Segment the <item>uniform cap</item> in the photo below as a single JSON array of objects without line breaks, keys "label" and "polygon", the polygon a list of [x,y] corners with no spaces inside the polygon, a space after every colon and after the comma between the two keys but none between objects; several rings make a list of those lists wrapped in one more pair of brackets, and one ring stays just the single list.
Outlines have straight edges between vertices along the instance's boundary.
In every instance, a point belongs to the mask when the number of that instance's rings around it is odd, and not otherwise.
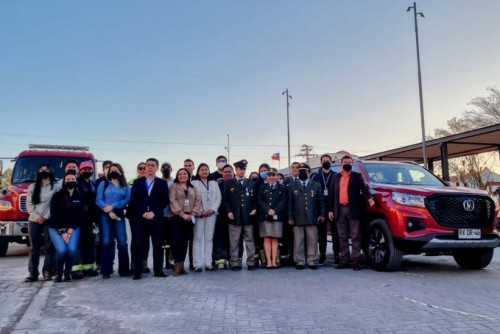
[{"label": "uniform cap", "polygon": [[246,169],[247,168],[247,164],[248,164],[247,160],[243,159],[243,160],[238,161],[233,164],[234,166],[242,169]]},{"label": "uniform cap", "polygon": [[298,167],[298,171],[304,170],[308,172],[310,172],[311,169],[309,165],[305,163],[300,163]]}]

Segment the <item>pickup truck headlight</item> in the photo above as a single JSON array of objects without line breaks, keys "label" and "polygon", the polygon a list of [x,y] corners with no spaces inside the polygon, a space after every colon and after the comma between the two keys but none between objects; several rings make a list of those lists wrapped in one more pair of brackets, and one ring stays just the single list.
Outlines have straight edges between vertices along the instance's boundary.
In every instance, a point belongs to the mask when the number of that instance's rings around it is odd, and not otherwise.
[{"label": "pickup truck headlight", "polygon": [[11,210],[12,208],[12,204],[8,201],[0,200],[0,211],[4,211]]},{"label": "pickup truck headlight", "polygon": [[393,192],[391,196],[394,201],[400,204],[405,205],[419,207],[425,207],[425,203],[424,202],[425,196],[408,194],[404,193],[397,192]]}]

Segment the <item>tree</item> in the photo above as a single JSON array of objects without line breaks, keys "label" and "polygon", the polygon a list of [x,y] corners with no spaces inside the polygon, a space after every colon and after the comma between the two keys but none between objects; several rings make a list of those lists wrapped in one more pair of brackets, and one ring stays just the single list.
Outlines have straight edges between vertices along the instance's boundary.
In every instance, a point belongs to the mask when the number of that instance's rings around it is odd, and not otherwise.
[{"label": "tree", "polygon": [[464,118],[471,124],[475,125],[475,128],[478,128],[500,123],[500,91],[495,87],[489,87],[485,89],[491,93],[488,97],[476,97],[467,105],[471,105],[477,108],[477,109],[468,110],[464,112]]},{"label": "tree", "polygon": [[[497,88],[489,87],[485,90],[490,91],[490,95],[486,97],[477,97],[471,100],[468,104],[474,106],[476,109],[467,110],[463,112],[460,118],[454,117],[447,121],[447,128],[434,130],[434,136],[429,136],[429,139],[438,138],[468,131],[478,128],[500,123],[500,92]],[[449,168],[451,173],[457,175],[459,181],[466,185],[482,189],[485,185],[485,181],[482,177],[482,171],[486,168],[491,169],[492,166],[488,166],[488,159],[486,159],[488,152],[482,154],[478,154],[466,156],[449,160]]]},{"label": "tree", "polygon": [[1,176],[1,180],[0,189],[6,188],[9,185],[12,174],[12,168],[8,168],[3,172]]}]

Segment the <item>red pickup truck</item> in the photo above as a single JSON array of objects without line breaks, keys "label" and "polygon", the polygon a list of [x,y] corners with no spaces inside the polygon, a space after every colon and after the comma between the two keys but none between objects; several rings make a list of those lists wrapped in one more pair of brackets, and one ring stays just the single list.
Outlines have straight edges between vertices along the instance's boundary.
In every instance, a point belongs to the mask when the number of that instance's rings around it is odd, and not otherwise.
[{"label": "red pickup truck", "polygon": [[[452,187],[418,164],[406,162],[362,161],[356,160],[352,169],[362,174],[374,197],[375,207],[367,206],[363,219],[363,250],[371,267],[377,270],[393,270],[400,267],[404,254],[452,255],[459,266],[468,269],[482,269],[491,263],[494,250],[500,243],[500,237],[494,232],[495,224],[495,203],[486,192],[462,187]],[[338,173],[340,166],[334,163],[333,170]]]}]

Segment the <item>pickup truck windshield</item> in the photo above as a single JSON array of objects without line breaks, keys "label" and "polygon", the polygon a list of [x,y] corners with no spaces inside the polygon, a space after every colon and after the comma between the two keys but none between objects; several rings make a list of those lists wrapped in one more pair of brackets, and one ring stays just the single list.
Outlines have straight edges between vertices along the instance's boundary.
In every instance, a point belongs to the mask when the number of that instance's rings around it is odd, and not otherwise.
[{"label": "pickup truck windshield", "polygon": [[422,167],[418,165],[408,164],[370,164],[365,165],[366,170],[372,182],[387,184],[406,185],[431,186],[442,186],[446,184]]},{"label": "pickup truck windshield", "polygon": [[38,169],[42,164],[48,164],[54,172],[56,179],[61,179],[64,175],[64,168],[67,161],[73,159],[77,161],[78,165],[83,161],[87,161],[90,159],[59,156],[21,156],[16,162],[13,170],[11,183],[13,184],[25,182],[35,182]]}]

